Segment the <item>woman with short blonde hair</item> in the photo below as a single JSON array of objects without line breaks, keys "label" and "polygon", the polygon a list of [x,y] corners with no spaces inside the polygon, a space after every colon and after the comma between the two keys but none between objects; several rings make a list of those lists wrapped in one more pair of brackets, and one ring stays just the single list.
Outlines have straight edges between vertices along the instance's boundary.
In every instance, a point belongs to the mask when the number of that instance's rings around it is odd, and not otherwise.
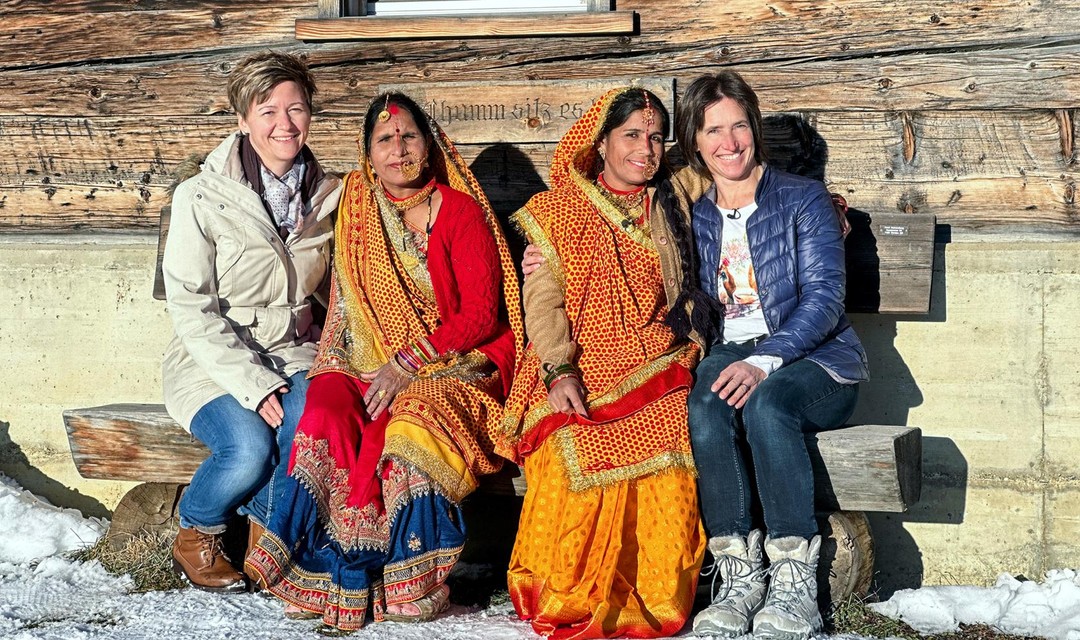
[{"label": "woman with short blonde hair", "polygon": [[174,565],[194,586],[208,590],[236,591],[245,589],[245,581],[222,550],[221,535],[236,512],[249,516],[251,538],[256,538],[275,509],[275,488],[284,476],[294,432],[304,405],[307,373],[314,359],[319,328],[313,324],[310,297],[318,291],[326,278],[340,180],[326,174],[306,144],[316,84],[302,59],[290,55],[266,51],[244,59],[229,73],[228,96],[237,114],[238,128],[204,159],[198,172],[182,182],[174,192],[169,232],[162,264],[168,309],[175,332],[163,360],[164,401],[170,414],[211,450],[179,503],[180,529],[173,547]]}]

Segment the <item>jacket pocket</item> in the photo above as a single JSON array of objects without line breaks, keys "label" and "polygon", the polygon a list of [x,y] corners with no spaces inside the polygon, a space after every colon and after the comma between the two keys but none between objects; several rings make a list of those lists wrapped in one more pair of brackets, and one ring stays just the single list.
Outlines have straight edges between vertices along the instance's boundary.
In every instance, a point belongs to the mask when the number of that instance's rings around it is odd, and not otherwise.
[{"label": "jacket pocket", "polygon": [[231,229],[226,231],[215,240],[216,250],[215,266],[219,282],[225,278],[239,262],[244,254],[246,245],[237,235],[237,229]]},{"label": "jacket pocket", "polygon": [[247,344],[254,346],[257,341],[256,333],[258,322],[256,314],[256,308],[252,307],[231,307],[222,311],[223,317],[228,321],[239,338]]}]

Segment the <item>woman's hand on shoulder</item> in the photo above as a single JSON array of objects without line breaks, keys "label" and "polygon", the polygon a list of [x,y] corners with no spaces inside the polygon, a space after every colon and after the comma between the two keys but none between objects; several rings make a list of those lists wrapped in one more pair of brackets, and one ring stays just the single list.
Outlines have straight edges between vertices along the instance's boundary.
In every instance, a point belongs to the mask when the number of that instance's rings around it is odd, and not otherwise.
[{"label": "woman's hand on shoulder", "polygon": [[549,405],[557,412],[571,414],[577,414],[587,418],[589,417],[586,405],[586,396],[584,388],[580,380],[575,376],[568,376],[556,382],[549,391],[548,396]]},{"label": "woman's hand on shoulder", "polygon": [[526,248],[523,257],[521,266],[523,275],[527,277],[541,266],[547,261],[538,247],[530,243]]},{"label": "woman's hand on shoulder", "polygon": [[835,193],[830,193],[831,198],[835,209],[840,227],[842,238],[846,238],[851,231],[852,228],[847,216],[849,208],[845,198],[839,194]]},{"label": "woman's hand on shoulder", "polygon": [[390,363],[386,363],[374,372],[360,374],[360,380],[370,383],[363,400],[369,416],[372,420],[376,420],[380,415],[390,407],[396,395],[406,388],[413,379],[395,367]]}]

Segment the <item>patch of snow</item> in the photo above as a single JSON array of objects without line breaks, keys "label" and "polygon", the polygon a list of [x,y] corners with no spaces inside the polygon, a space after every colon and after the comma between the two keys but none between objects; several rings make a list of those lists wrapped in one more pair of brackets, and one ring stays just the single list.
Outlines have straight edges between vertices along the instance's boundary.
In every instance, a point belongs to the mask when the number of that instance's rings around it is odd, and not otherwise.
[{"label": "patch of snow", "polygon": [[77,509],[62,509],[20,487],[15,481],[0,473],[0,574],[4,571],[5,565],[25,563],[92,545],[107,530],[108,522],[97,518],[86,519]]},{"label": "patch of snow", "polygon": [[1050,570],[1042,582],[1021,580],[1003,573],[992,587],[952,586],[927,587],[897,591],[888,601],[869,605],[872,609],[886,616],[903,621],[921,633],[942,633],[957,630],[960,624],[987,624],[1005,633],[1044,637],[1053,640],[1080,640],[1080,577],[1073,569]]},{"label": "patch of snow", "polygon": [[[105,520],[83,518],[77,510],[57,508],[0,474],[0,638],[15,640],[277,640],[316,638],[313,621],[294,621],[283,618],[281,604],[271,597],[253,594],[218,595],[193,589],[136,594],[130,577],[109,575],[98,562],[78,563],[66,559],[63,553],[95,542],[108,526]],[[954,631],[962,623],[985,623],[1008,633],[1041,636],[1054,640],[1080,640],[1080,578],[1074,570],[1050,570],[1042,582],[1023,581],[1004,573],[993,587],[951,586],[899,591],[887,602],[870,605],[881,614],[903,620],[922,633]],[[359,640],[537,640],[529,624],[519,620],[508,601],[484,609],[456,606],[432,622],[421,624],[385,623],[371,624],[350,637]],[[460,574],[479,578],[496,570],[482,563],[457,567]],[[830,640],[862,640],[857,636],[843,635]],[[678,637],[693,637],[688,625]]]}]

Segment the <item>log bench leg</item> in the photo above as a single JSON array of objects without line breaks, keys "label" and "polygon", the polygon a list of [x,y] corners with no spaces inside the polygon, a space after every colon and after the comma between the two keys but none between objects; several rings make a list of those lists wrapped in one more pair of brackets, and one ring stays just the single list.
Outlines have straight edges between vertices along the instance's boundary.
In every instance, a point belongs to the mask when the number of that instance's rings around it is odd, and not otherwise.
[{"label": "log bench leg", "polygon": [[[178,507],[181,495],[188,485],[184,484],[149,482],[135,486],[122,497],[115,510],[105,539],[113,550],[120,551],[132,540],[147,535],[163,538],[170,544],[179,528],[179,518]],[[248,519],[238,515],[229,523],[223,539],[226,554],[237,569],[242,571],[244,558],[247,550]]]},{"label": "log bench leg", "polygon": [[822,540],[818,569],[819,604],[824,612],[830,605],[844,602],[849,596],[854,595],[861,598],[867,595],[873,575],[874,555],[873,541],[868,520],[863,511],[836,511],[818,514],[819,528]]},{"label": "log bench leg", "polygon": [[156,535],[167,534],[171,537],[177,531],[179,519],[177,510],[182,489],[187,485],[151,482],[137,485],[125,494],[115,508],[107,536],[108,543],[115,550],[120,550],[133,539],[145,535]]}]

